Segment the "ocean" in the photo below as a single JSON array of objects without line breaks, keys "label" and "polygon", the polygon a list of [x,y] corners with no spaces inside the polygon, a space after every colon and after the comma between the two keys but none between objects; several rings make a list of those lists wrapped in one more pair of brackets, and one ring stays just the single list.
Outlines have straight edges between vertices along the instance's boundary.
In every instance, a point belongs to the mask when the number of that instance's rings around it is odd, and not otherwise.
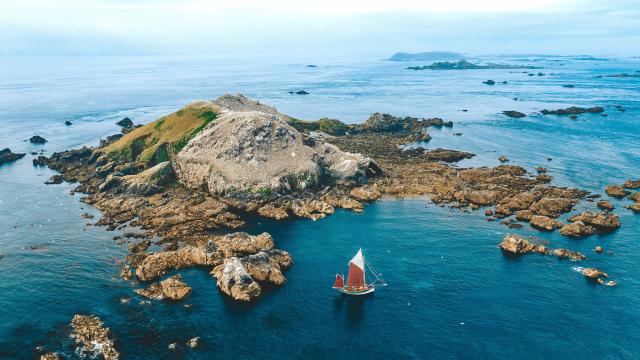
[{"label": "ocean", "polygon": [[[250,304],[236,304],[220,293],[205,268],[179,271],[194,291],[184,301],[139,303],[143,299],[131,291],[138,286],[120,279],[115,260],[126,255],[126,248],[111,239],[121,233],[87,225],[82,213],[100,214],[80,201],[82,194],[68,195],[74,184],[43,185],[55,171],[31,166],[32,151],[52,152],[99,143],[99,139],[120,131],[115,122],[126,115],[136,123],[145,123],[177,110],[189,102],[239,92],[276,107],[279,111],[301,119],[336,118],[350,123],[364,121],[373,111],[405,116],[438,117],[455,122],[453,128],[433,129],[428,146],[470,151],[478,156],[458,163],[461,167],[498,165],[500,154],[531,171],[538,166],[545,166],[555,185],[578,187],[604,195],[604,186],[640,177],[640,78],[617,78],[602,76],[640,70],[640,59],[583,60],[579,56],[476,56],[472,61],[535,65],[541,70],[503,69],[499,70],[415,71],[404,69],[424,62],[395,62],[373,59],[348,62],[317,62],[315,69],[302,63],[235,61],[203,57],[139,56],[0,58],[0,147],[29,154],[21,160],[0,166],[0,336],[0,359],[38,359],[42,349],[76,359],[67,327],[74,314],[96,314],[110,328],[123,359],[348,359],[640,359],[640,251],[638,215],[622,207],[632,202],[612,199],[623,225],[617,232],[577,240],[528,228],[512,230],[500,224],[487,222],[482,210],[469,213],[434,205],[424,198],[402,199],[386,198],[367,207],[362,215],[342,210],[320,221],[252,219],[246,231],[272,233],[277,247],[292,253],[294,264],[283,287],[268,287],[261,298]],[[365,299],[343,297],[331,288],[335,274],[346,272],[348,261],[360,247],[389,284]],[[505,257],[496,245],[507,232],[538,236],[553,245],[583,252],[588,258],[579,263],[544,256]],[[575,106],[603,106],[608,117],[586,113],[571,121],[568,117],[530,115],[541,110]],[[601,267],[619,286],[606,287],[586,281],[575,267]],[[514,120],[501,114],[505,110],[518,110],[530,116]],[[49,141],[44,145],[32,145],[26,139],[38,133]],[[186,348],[185,341],[199,335],[202,344],[194,349]],[[594,208],[594,203],[582,202],[576,210]],[[597,244],[606,250],[602,255],[592,251]],[[489,78],[497,82],[492,86],[481,83]],[[288,94],[303,89],[310,95]]]}]

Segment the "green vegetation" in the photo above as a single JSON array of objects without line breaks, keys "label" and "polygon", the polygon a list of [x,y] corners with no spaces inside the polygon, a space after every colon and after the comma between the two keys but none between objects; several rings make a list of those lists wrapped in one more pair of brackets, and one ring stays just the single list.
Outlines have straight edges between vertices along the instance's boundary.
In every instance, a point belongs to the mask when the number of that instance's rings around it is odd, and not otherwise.
[{"label": "green vegetation", "polygon": [[149,166],[172,159],[186,144],[209,124],[216,119],[220,110],[218,106],[210,103],[201,102],[192,104],[174,113],[161,118],[142,127],[136,129],[127,134],[117,141],[105,148],[106,152],[113,157],[125,156],[130,161],[137,161]]},{"label": "green vegetation", "polygon": [[338,136],[344,135],[349,129],[348,125],[336,119],[323,118],[315,121],[310,121],[300,120],[292,117],[289,123],[300,132],[317,131],[321,131],[331,135]]}]

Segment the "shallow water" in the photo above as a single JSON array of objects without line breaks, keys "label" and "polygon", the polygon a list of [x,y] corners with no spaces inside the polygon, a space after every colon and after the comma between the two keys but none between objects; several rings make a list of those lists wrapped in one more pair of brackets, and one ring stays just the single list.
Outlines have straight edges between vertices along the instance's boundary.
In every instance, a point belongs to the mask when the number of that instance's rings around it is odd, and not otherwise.
[{"label": "shallow water", "polygon": [[[79,201],[82,195],[69,196],[73,184],[43,185],[54,172],[32,167],[29,154],[23,160],[0,167],[0,267],[0,358],[21,359],[38,358],[35,346],[72,355],[66,327],[75,313],[95,313],[111,328],[124,359],[161,358],[528,358],[611,359],[640,357],[639,281],[636,273],[640,262],[637,217],[623,207],[629,201],[613,201],[624,226],[613,234],[574,240],[525,228],[517,232],[550,240],[553,247],[567,247],[585,253],[589,259],[579,263],[532,255],[516,259],[505,257],[495,246],[509,229],[485,221],[482,210],[469,214],[429,204],[425,199],[386,200],[369,206],[363,214],[341,211],[321,221],[254,222],[249,232],[269,231],[279,247],[292,253],[295,262],[285,286],[270,289],[253,305],[236,305],[219,293],[211,276],[201,268],[181,272],[194,291],[184,302],[141,304],[130,283],[120,280],[115,260],[127,251],[111,239],[118,233],[86,225],[81,213],[100,214]],[[108,57],[95,58],[2,59],[0,77],[0,145],[21,153],[43,149],[48,153],[73,147],[97,144],[99,138],[119,131],[114,122],[127,115],[137,122],[148,122],[197,99],[214,98],[226,92],[240,92],[277,107],[280,111],[306,120],[327,116],[350,122],[362,121],[374,111],[413,116],[438,117],[454,121],[453,129],[434,130],[428,148],[442,147],[470,151],[478,155],[459,166],[493,166],[501,154],[531,170],[540,165],[547,167],[556,184],[574,186],[602,194],[604,185],[638,177],[640,161],[640,79],[596,78],[600,75],[639,70],[640,60],[580,61],[568,59],[535,61],[546,75],[530,77],[519,70],[409,71],[403,67],[424,64],[378,61],[320,64],[318,68],[307,68],[302,64],[257,64],[201,58]],[[389,284],[367,299],[343,298],[330,288],[335,272],[346,272],[346,263],[360,246]],[[586,114],[573,121],[565,117],[535,115],[513,120],[500,114],[504,109],[530,112],[574,105],[605,107],[608,117]],[[621,284],[614,289],[591,284],[572,268],[578,265],[600,267]],[[37,133],[50,140],[45,146],[34,146],[23,140]],[[188,351],[183,344],[193,336],[202,337],[202,346]],[[289,95],[289,89],[310,91],[308,96]],[[593,253],[596,243],[614,255]],[[506,62],[524,59],[505,57],[486,61]],[[509,84],[483,85],[488,78]],[[168,351],[168,343],[178,343],[177,351]],[[586,201],[580,209],[594,206]]]}]

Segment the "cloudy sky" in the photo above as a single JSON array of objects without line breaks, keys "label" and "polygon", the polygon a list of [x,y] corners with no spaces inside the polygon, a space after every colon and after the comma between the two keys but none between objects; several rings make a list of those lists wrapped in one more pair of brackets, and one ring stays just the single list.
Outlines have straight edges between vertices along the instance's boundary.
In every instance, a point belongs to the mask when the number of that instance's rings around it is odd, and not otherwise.
[{"label": "cloudy sky", "polygon": [[314,57],[334,58],[385,57],[396,51],[446,50],[477,54],[515,53],[640,55],[640,0],[421,0],[187,0],[0,0],[0,51],[4,54],[200,54],[204,55],[284,57],[295,59]]}]

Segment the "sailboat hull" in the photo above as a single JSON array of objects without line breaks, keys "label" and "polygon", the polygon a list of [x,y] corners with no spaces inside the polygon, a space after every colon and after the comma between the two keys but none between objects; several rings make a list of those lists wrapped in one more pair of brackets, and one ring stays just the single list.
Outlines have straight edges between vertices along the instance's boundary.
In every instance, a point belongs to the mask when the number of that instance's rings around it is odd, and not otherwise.
[{"label": "sailboat hull", "polygon": [[359,296],[373,293],[376,289],[373,287],[368,287],[362,290],[350,290],[347,288],[340,288],[335,290],[337,290],[342,293],[349,295],[355,296]]}]

